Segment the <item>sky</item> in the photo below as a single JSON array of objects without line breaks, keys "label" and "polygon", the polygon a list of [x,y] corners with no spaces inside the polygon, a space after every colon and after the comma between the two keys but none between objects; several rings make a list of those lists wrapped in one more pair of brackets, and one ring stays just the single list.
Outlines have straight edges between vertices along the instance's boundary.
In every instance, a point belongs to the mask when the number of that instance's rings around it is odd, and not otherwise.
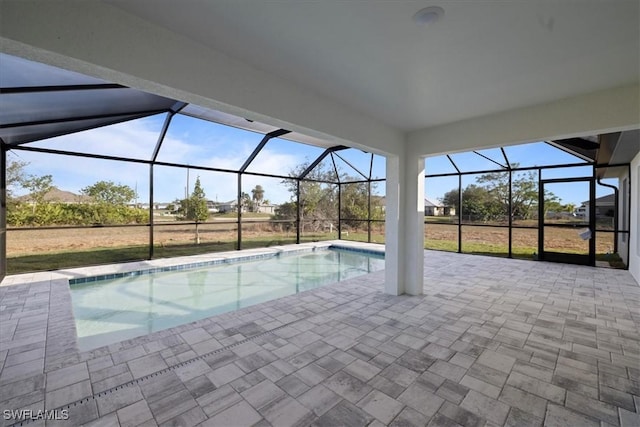
[{"label": "sky", "polygon": [[[173,119],[158,156],[158,161],[236,170],[241,166],[261,140],[263,135],[178,114]],[[102,180],[128,185],[137,191],[139,203],[149,203],[149,166],[144,164],[38,153],[14,150],[9,152],[8,159],[27,162],[26,173],[40,176],[50,174],[57,188],[79,194],[81,189]],[[28,144],[35,147],[144,159],[150,159],[165,117],[162,113],[154,116]],[[237,197],[237,174],[163,166],[154,166],[154,199],[156,203],[168,202],[185,197],[186,188],[190,194],[198,176],[207,198],[219,202],[229,202]],[[325,149],[275,138],[270,140],[246,171],[288,176],[299,164],[312,162]],[[566,163],[579,163],[580,159],[541,142],[516,146],[504,147],[511,164],[518,163],[522,166],[537,166]],[[243,174],[241,190],[249,194],[257,184],[264,188],[264,198],[276,205],[291,200],[291,193],[281,179]],[[336,157],[337,167],[352,177],[363,179],[347,162],[368,175],[371,156],[357,149],[348,149],[337,153],[344,159]],[[549,189],[560,198],[563,204],[571,203],[578,206],[588,198],[588,187],[585,183],[552,185]],[[471,152],[451,154],[451,158],[461,171],[471,171],[500,169],[499,165]],[[458,187],[458,177],[428,178],[425,184],[425,197],[438,202],[447,191]],[[426,158],[426,175],[455,172],[451,162],[444,156]],[[591,175],[591,167],[543,170],[542,179],[560,178]],[[375,178],[385,178],[385,157],[375,155],[371,174]],[[504,164],[504,158],[498,148],[477,151],[498,163]],[[475,183],[476,175],[463,176],[463,187]],[[612,189],[596,186],[598,196],[611,193]],[[375,194],[384,195],[384,184],[380,182],[375,190]],[[333,167],[330,159],[326,158],[321,166]],[[604,182],[618,184],[612,179]]]},{"label": "sky", "polygon": [[[553,169],[542,169],[542,180],[553,179],[588,177],[592,177],[592,166],[586,166],[586,162],[580,158],[572,155],[543,142],[532,143],[503,147],[509,163],[513,166],[517,164],[521,167],[558,165],[563,164],[585,164],[585,166]],[[499,148],[475,150],[486,157],[470,152],[450,154],[451,159],[462,172],[469,172],[487,170],[497,170],[501,168],[496,162],[505,165],[504,156]],[[578,206],[589,199],[589,186],[586,181],[576,183],[549,183],[545,185],[545,190],[550,191],[557,196],[562,204],[571,204]],[[432,200],[440,200],[447,191],[458,188],[458,176],[452,177],[427,178],[425,185],[426,196]],[[455,173],[456,169],[445,155],[426,158],[425,171],[426,175],[433,174]],[[462,182],[463,188],[471,184],[477,184],[476,179],[480,174],[474,175],[463,175]],[[612,194],[613,190],[596,184],[596,197]],[[606,179],[602,182],[618,186],[616,179]],[[514,172],[514,179],[529,172]],[[538,173],[536,169],[534,176]]]},{"label": "sky", "polygon": [[[156,160],[163,162],[236,170],[240,168],[262,139],[263,135],[182,115],[175,115]],[[54,185],[60,189],[79,194],[83,188],[102,180],[127,185],[137,190],[139,203],[149,203],[149,166],[144,164],[13,150],[9,153],[8,160],[19,160],[27,163],[26,172],[33,175],[52,175]],[[27,146],[78,152],[143,159],[150,159],[165,117],[160,115],[31,143]],[[154,169],[154,199],[156,203],[169,202],[183,198],[188,184],[190,194],[198,176],[208,199],[226,203],[237,198],[237,174],[156,165]],[[299,164],[313,162],[325,149],[273,137],[246,170],[252,172],[288,176]],[[264,188],[264,198],[277,205],[289,201],[293,195],[281,179],[242,174],[242,190],[250,195],[256,184]],[[347,149],[338,154],[345,159],[335,158],[338,169],[357,179],[365,179],[346,163],[350,163],[368,176],[371,156],[357,149]],[[385,157],[375,156],[371,175],[375,178],[385,178]],[[330,158],[326,158],[320,166],[333,168]],[[378,194],[385,186],[378,185]]]}]

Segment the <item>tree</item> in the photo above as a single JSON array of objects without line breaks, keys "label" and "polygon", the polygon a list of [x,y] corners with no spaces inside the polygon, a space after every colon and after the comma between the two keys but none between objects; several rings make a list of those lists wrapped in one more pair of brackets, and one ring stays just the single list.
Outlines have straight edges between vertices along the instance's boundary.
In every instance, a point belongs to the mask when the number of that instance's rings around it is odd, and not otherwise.
[{"label": "tree", "polygon": [[556,214],[565,210],[563,206],[560,202],[560,199],[551,192],[545,189],[544,200],[544,216],[545,218],[550,211],[556,213]]},{"label": "tree", "polygon": [[53,188],[52,182],[53,180],[51,175],[37,176],[31,175],[27,178],[22,180],[22,186],[28,190],[32,205],[32,212],[35,216],[36,209],[38,204],[42,205],[45,201],[45,197]]},{"label": "tree", "polygon": [[[335,174],[330,170],[325,170],[319,165],[309,173],[306,178],[314,180],[310,181],[301,180],[299,184],[300,192],[300,212],[301,230],[303,233],[308,226],[314,231],[318,231],[328,221],[332,221],[336,220],[338,215],[337,208],[337,186],[320,182],[321,181],[335,181]],[[284,209],[279,210],[280,214],[276,213],[276,219],[287,219],[295,221],[297,214],[297,198],[298,182],[297,178],[308,168],[309,163],[304,163],[291,170],[289,174],[292,178],[281,181],[288,189],[291,194],[291,205]]]},{"label": "tree", "polygon": [[[462,209],[457,211],[462,215],[469,216],[471,220],[487,221],[492,220],[503,220],[509,214],[509,172],[491,172],[479,176],[476,180],[476,184],[471,184],[463,189],[463,196]],[[512,174],[511,191],[511,217],[517,219],[530,219],[537,211],[539,194],[537,176],[533,171],[517,172]],[[442,200],[445,205],[454,206],[459,210],[458,189],[453,189],[445,194]],[[551,192],[545,191],[544,197],[545,205],[545,215],[550,206],[557,210],[559,202],[558,198]],[[516,169],[519,165],[515,163],[511,166]]]},{"label": "tree", "polygon": [[[383,219],[383,212],[380,198],[374,197],[371,198],[371,213],[369,213],[369,185],[365,182],[359,182],[355,183],[346,183],[341,185],[341,219],[343,223],[356,229],[364,226],[368,223],[361,221],[368,219],[371,215],[371,219],[378,220]],[[376,183],[371,183],[371,192],[375,191]],[[352,179],[347,176],[347,180]]]},{"label": "tree", "polygon": [[[513,218],[528,219],[532,216],[538,201],[538,195],[537,176],[533,171],[529,171],[516,174],[512,178],[512,209],[511,214]],[[503,212],[507,213],[509,205],[509,176],[508,172],[494,172],[481,175],[477,178],[476,182],[484,187],[497,198],[504,208]],[[514,163],[512,167],[517,168],[520,164]]]},{"label": "tree", "polygon": [[297,215],[297,206],[296,202],[286,202],[281,204],[275,208],[275,214],[272,219],[279,220],[286,220],[290,222],[284,223],[284,227],[288,230],[294,226]]},{"label": "tree", "polygon": [[264,190],[262,186],[260,185],[256,185],[251,191],[252,195],[253,207],[252,211],[257,212],[263,201],[264,197]]},{"label": "tree", "polygon": [[113,181],[99,181],[92,185],[81,189],[81,193],[92,198],[98,203],[104,203],[112,205],[124,206],[129,203],[137,197],[135,190],[126,185],[115,184]]},{"label": "tree", "polygon": [[6,195],[8,200],[11,200],[14,196],[14,191],[16,187],[21,186],[26,178],[25,167],[29,164],[22,161],[7,159],[6,173],[5,177],[6,189]]},{"label": "tree", "polygon": [[195,240],[196,244],[200,244],[199,223],[204,222],[208,219],[209,215],[205,193],[201,185],[200,179],[198,175],[195,183],[193,192],[189,198],[185,199],[180,202],[180,208],[178,209],[179,219],[187,219],[195,222]]},{"label": "tree", "polygon": [[253,211],[253,203],[251,197],[247,194],[249,193],[241,192],[241,197],[240,204],[238,207],[242,213],[242,210],[245,210],[251,212]]},{"label": "tree", "polygon": [[499,218],[502,212],[502,206],[495,196],[484,187],[472,184],[463,189],[462,198],[462,209],[460,209],[459,202],[459,194],[458,189],[454,189],[446,193],[442,200],[444,205],[451,206],[455,206],[457,212],[472,221],[487,221]]},{"label": "tree", "polygon": [[[331,167],[324,168],[320,165],[310,171],[305,180],[299,181],[300,199],[300,218],[302,231],[309,226],[314,232],[327,226],[327,222],[334,225],[340,215],[344,224],[349,225],[356,228],[364,224],[362,220],[368,219],[369,199],[369,187],[367,183],[360,182],[348,183],[357,179],[341,173],[340,181],[344,183],[341,187],[341,212],[337,212],[338,202],[338,186],[330,183],[336,181],[335,171]],[[284,219],[295,220],[297,213],[297,202],[298,180],[293,178],[283,181],[291,194],[291,202],[280,206],[276,211],[275,219]],[[380,198],[371,198],[371,219],[382,219],[384,215]],[[288,174],[293,177],[299,177],[308,167],[308,163],[299,165]],[[375,182],[371,186],[373,192],[375,188]]]},{"label": "tree", "polygon": [[563,206],[563,210],[568,213],[570,214],[574,214],[576,209],[576,205],[572,203],[568,203]]}]

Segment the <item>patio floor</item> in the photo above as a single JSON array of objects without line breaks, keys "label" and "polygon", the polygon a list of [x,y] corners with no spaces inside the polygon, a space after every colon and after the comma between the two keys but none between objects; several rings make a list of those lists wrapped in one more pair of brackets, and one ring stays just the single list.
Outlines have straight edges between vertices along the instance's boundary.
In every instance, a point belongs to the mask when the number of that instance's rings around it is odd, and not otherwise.
[{"label": "patio floor", "polygon": [[[56,410],[53,414],[69,420],[47,421],[46,425],[135,426],[139,425],[268,426],[312,425],[477,426],[579,426],[640,426],[640,288],[627,271],[425,251],[425,284],[422,296],[391,296],[383,293],[383,271],[87,352],[78,354],[68,286],[62,272],[7,277],[0,288],[0,409]],[[16,420],[7,420],[5,411],[0,423],[11,426]],[[25,425],[44,425],[43,419]]]}]

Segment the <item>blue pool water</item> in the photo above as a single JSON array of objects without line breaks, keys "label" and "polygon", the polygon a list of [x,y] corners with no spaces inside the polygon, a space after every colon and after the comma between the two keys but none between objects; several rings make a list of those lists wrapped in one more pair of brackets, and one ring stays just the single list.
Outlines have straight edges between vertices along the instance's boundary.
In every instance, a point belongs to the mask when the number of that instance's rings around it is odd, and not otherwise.
[{"label": "blue pool water", "polygon": [[126,277],[82,283],[72,282],[71,293],[80,351],[84,351],[245,307],[384,269],[384,257],[380,255],[330,249],[291,255],[282,255],[258,260],[147,274],[138,274]]}]

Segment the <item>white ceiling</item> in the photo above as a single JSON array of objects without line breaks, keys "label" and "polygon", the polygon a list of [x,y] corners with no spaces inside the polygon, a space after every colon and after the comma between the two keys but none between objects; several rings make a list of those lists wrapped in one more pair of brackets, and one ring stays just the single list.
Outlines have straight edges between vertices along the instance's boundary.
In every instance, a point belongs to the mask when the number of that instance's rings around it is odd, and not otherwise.
[{"label": "white ceiling", "polygon": [[[254,1],[242,0],[107,0],[110,4],[258,68],[337,101],[397,129],[410,131],[527,106],[546,103],[569,97],[638,82],[640,78],[640,2],[636,0],[558,0],[464,1],[441,0],[437,2],[393,0],[321,0],[311,1],[289,0]],[[440,5],[445,11],[444,19],[431,26],[421,29],[410,19],[417,10],[430,5]]]}]

